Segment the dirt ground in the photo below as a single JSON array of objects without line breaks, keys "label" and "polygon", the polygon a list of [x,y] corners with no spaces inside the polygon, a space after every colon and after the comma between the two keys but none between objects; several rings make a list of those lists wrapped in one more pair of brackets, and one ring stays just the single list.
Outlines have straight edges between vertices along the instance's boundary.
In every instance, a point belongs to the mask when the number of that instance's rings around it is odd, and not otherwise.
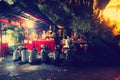
[{"label": "dirt ground", "polygon": [[80,66],[76,66],[64,65],[56,66],[52,64],[43,64],[45,63],[35,64],[31,65],[27,63],[23,64],[19,64],[19,62],[14,62],[13,63],[12,58],[13,57],[9,56],[4,59],[4,60],[0,62],[0,80],[120,80],[119,78],[120,76],[120,66],[114,65],[116,66],[112,65],[108,65],[110,66],[104,65],[106,66],[100,65],[102,66],[98,65],[91,66],[89,65]]}]

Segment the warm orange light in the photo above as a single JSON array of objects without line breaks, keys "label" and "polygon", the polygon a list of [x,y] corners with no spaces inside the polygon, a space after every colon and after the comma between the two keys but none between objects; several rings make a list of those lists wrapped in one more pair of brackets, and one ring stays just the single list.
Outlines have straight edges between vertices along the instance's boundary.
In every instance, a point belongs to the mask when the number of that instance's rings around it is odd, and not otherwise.
[{"label": "warm orange light", "polygon": [[15,41],[16,41],[15,37],[13,37],[13,34],[17,34],[15,32],[11,30],[7,30],[6,32],[7,34],[2,35],[2,39],[3,43],[8,43],[9,46],[11,46],[15,45]]},{"label": "warm orange light", "polygon": [[[35,25],[35,21],[33,20],[22,17],[18,16],[20,19],[23,19],[21,25],[22,26],[28,28],[33,28]],[[24,21],[23,22],[23,20],[24,20]]]},{"label": "warm orange light", "polygon": [[112,31],[114,35],[120,35],[120,0],[110,0],[110,1],[106,7],[102,12],[101,10],[101,16],[100,14],[101,19],[102,19],[106,22],[109,27],[113,27],[113,30]]},{"label": "warm orange light", "polygon": [[36,32],[34,31],[32,32],[31,32],[29,37],[31,41],[32,40],[37,40],[37,36],[38,37]]},{"label": "warm orange light", "polygon": [[63,26],[59,25],[56,27],[61,28],[65,28]]},{"label": "warm orange light", "polygon": [[34,21],[29,20],[25,20],[25,24],[27,28],[31,28],[34,27],[35,23]]}]

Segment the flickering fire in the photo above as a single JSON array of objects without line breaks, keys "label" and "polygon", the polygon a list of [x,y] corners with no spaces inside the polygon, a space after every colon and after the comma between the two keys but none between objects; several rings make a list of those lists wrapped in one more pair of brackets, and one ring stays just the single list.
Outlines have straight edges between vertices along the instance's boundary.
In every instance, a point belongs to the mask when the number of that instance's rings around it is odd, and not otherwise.
[{"label": "flickering fire", "polygon": [[100,17],[101,20],[106,22],[108,26],[112,28],[112,31],[115,36],[120,35],[120,0],[110,0],[108,4],[107,5],[104,10],[102,10],[100,14],[101,14],[100,16],[101,18]]}]

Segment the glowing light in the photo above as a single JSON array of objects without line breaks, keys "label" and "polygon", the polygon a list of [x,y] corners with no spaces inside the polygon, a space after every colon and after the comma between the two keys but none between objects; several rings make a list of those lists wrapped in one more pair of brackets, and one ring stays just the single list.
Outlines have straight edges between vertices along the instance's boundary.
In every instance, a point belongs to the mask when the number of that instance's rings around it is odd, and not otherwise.
[{"label": "glowing light", "polygon": [[59,25],[56,27],[61,28],[65,28],[63,26]]},{"label": "glowing light", "polygon": [[33,21],[29,20],[25,20],[26,27],[30,28],[34,27],[35,23]]},{"label": "glowing light", "polygon": [[3,43],[8,43],[9,46],[11,46],[15,44],[13,35],[11,34],[14,33],[12,30],[7,30],[7,34],[6,35],[2,35],[2,39]]},{"label": "glowing light", "polygon": [[[3,0],[5,1],[9,4],[11,5],[14,4],[13,0]],[[0,0],[0,1],[1,1],[2,0]]]},{"label": "glowing light", "polygon": [[38,21],[45,22],[43,19],[39,18],[28,13],[23,13],[25,14],[27,19],[34,21]]},{"label": "glowing light", "polygon": [[[29,15],[28,17],[28,14],[26,14],[26,18],[18,16],[17,17],[21,19],[22,20],[23,20],[20,25],[24,27],[31,28],[33,28],[35,26],[35,22],[34,18]],[[24,12],[24,14],[25,14],[25,13]]]},{"label": "glowing light", "polygon": [[29,38],[30,36],[30,40],[37,40],[37,34],[34,30],[30,35]]},{"label": "glowing light", "polygon": [[118,35],[120,35],[120,14],[119,16],[120,12],[120,0],[110,0],[110,1],[104,10],[102,11],[100,16],[101,20],[104,20],[107,24],[109,27],[113,28],[113,30],[112,31],[115,36]]}]

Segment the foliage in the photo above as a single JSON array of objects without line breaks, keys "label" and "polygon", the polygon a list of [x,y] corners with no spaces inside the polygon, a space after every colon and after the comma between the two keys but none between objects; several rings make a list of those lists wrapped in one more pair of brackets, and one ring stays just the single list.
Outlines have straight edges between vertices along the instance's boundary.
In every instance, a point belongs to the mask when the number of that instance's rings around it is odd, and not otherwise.
[{"label": "foliage", "polygon": [[[112,42],[112,38],[111,29],[110,29],[106,26],[104,22],[101,23],[97,17],[98,17],[99,10],[96,11],[96,14],[95,12],[93,13],[93,1],[95,0],[29,0],[31,1],[24,0],[18,1],[20,0],[14,0],[14,2],[18,2],[17,1],[21,3],[22,4],[24,4],[24,8],[28,9],[29,4],[27,3],[33,3],[31,8],[30,6],[29,8],[34,9],[32,8],[37,6],[39,11],[40,11],[50,19],[53,23],[57,25],[61,25],[65,27],[67,30],[72,29],[74,31],[78,32],[78,34],[84,34],[84,35],[89,37],[93,36],[101,38],[108,41],[111,40]],[[36,15],[38,14],[37,12]],[[11,1],[13,0],[9,0]],[[99,1],[100,3],[100,0]],[[94,14],[95,13],[95,16]]]}]

